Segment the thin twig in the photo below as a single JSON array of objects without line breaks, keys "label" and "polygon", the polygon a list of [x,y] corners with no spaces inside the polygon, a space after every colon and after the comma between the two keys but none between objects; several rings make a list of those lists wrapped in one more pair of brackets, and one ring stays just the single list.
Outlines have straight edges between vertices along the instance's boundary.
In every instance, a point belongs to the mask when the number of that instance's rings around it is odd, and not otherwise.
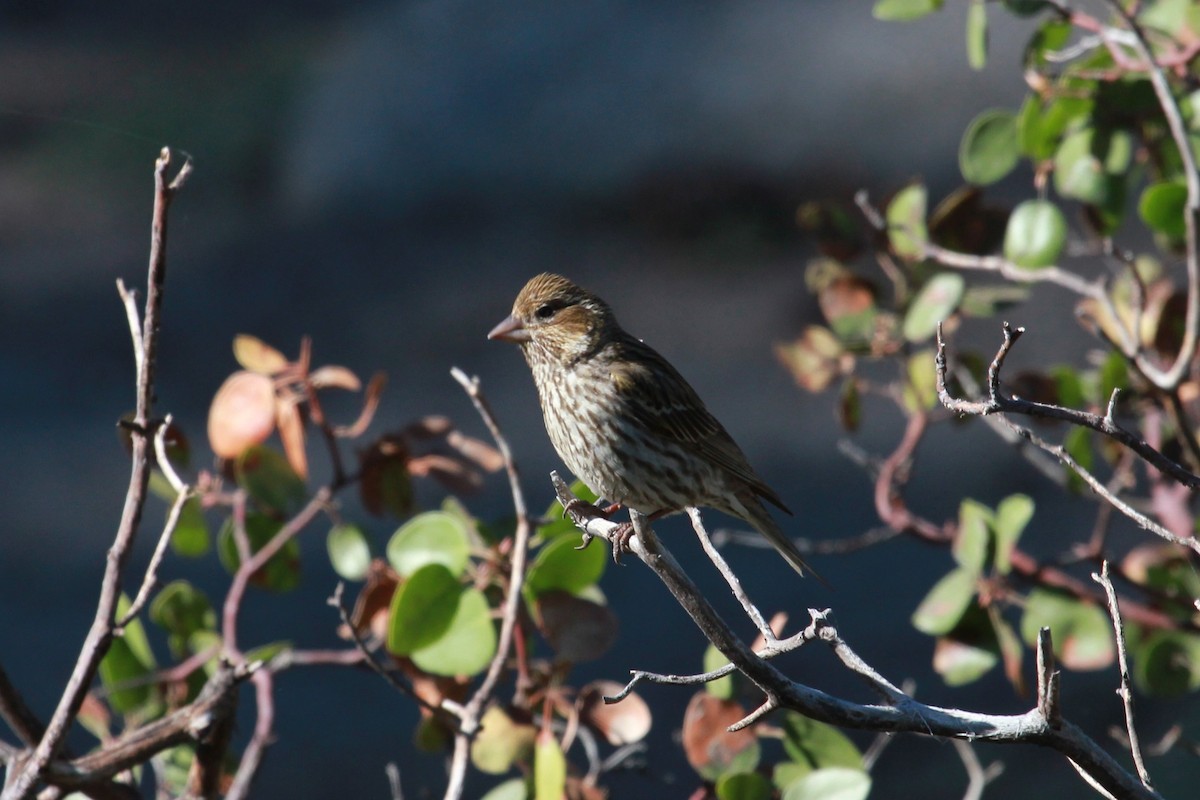
[{"label": "thin twig", "polygon": [[520,611],[531,525],[517,467],[510,447],[480,387],[479,379],[455,367],[451,371],[452,376],[464,389],[487,427],[502,456],[509,481],[513,505],[517,520],[510,560],[510,571],[496,651],[481,683],[469,700],[462,708],[460,729],[456,732],[447,788],[444,797],[448,800],[455,800],[461,796],[468,762],[470,738],[477,729],[482,712],[491,697],[512,646],[513,633]]},{"label": "thin twig", "polygon": [[968,779],[968,786],[963,795],[963,800],[981,800],[984,790],[988,784],[1003,772],[1003,762],[994,762],[985,769],[982,765],[972,746],[967,742],[956,739],[953,743],[967,773]]},{"label": "thin twig", "polygon": [[391,800],[403,800],[403,796],[400,779],[400,771],[398,766],[393,762],[389,762],[385,767],[385,773],[388,781]]},{"label": "thin twig", "polygon": [[746,614],[758,629],[764,641],[770,645],[778,641],[775,634],[757,606],[750,600],[739,579],[713,544],[705,528],[699,509],[695,507],[688,507],[686,511],[705,552],[724,578]]},{"label": "thin twig", "polygon": [[[133,423],[130,479],[120,523],[109,551],[96,612],[77,661],[44,734],[20,773],[8,780],[2,800],[22,800],[32,795],[40,775],[60,751],[71,724],[77,715],[101,660],[111,644],[121,577],[143,513],[149,475],[149,430],[154,398],[154,377],[166,265],[167,211],[174,194],[191,169],[191,160],[186,160],[175,181],[168,185],[165,176],[172,157],[168,148],[163,148],[155,166],[155,190],[146,303],[141,334],[133,336],[135,356],[141,355],[136,384],[136,409]],[[128,292],[119,286],[127,311],[130,303]]]},{"label": "thin twig", "polygon": [[1113,624],[1120,674],[1120,680],[1117,694],[1122,698],[1130,751],[1139,776],[1144,786],[1153,788],[1150,776],[1146,768],[1135,725],[1133,696],[1130,686],[1130,676],[1124,630],[1117,595],[1109,575],[1109,565],[1106,559],[1102,564],[1100,573],[1092,573],[1091,578],[1102,586],[1107,597],[1109,613]]}]

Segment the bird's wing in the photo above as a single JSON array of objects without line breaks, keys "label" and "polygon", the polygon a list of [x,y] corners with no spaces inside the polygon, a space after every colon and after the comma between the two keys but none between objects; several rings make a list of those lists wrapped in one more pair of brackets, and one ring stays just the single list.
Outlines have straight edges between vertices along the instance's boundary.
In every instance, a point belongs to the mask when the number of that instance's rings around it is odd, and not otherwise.
[{"label": "bird's wing", "polygon": [[645,428],[690,446],[700,455],[729,473],[753,492],[785,511],[791,513],[776,493],[756,474],[738,445],[720,423],[708,410],[698,395],[677,370],[651,347],[631,336],[621,342],[621,354],[613,360],[613,379],[624,397],[637,397],[639,401],[626,403],[627,412]]}]

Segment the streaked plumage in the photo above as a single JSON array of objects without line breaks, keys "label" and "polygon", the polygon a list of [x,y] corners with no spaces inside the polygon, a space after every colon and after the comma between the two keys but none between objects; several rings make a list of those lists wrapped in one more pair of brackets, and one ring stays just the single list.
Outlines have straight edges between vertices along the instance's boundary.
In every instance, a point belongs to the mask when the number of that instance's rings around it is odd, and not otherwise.
[{"label": "streaked plumage", "polygon": [[622,330],[606,302],[561,276],[545,273],[530,280],[517,296],[511,315],[492,330],[488,338],[518,342],[533,373],[548,434],[559,455],[571,471],[601,497],[647,515],[675,512],[689,506],[710,507],[743,519],[761,532],[799,573],[807,568],[794,544],[783,533],[760,501],[766,500],[787,511],[779,496],[752,470],[740,448],[681,375],[656,351]]}]

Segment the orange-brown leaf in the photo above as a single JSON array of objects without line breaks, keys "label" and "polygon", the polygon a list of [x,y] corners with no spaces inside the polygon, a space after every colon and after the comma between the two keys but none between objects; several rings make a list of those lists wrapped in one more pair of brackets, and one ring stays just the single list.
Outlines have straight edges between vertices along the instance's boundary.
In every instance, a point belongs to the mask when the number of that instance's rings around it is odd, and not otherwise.
[{"label": "orange-brown leaf", "polygon": [[264,375],[246,371],[239,371],[229,376],[219,389],[211,405],[208,420],[208,434],[213,453],[222,458],[235,458],[251,446],[260,444],[269,437],[275,425],[275,395],[271,379]]}]

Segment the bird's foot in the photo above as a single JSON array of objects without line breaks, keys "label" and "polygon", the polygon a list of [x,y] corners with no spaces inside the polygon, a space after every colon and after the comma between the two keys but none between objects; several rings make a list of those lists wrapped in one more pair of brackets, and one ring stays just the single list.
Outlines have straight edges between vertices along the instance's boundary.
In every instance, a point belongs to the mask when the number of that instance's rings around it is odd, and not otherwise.
[{"label": "bird's foot", "polygon": [[613,531],[610,536],[612,548],[612,555],[614,562],[618,565],[622,565],[622,556],[631,551],[629,542],[635,533],[635,529],[632,521],[619,524]]},{"label": "bird's foot", "polygon": [[602,507],[578,498],[572,498],[563,508],[563,515],[575,518],[602,518],[606,520],[610,519],[613,514],[622,507],[618,502]]}]

